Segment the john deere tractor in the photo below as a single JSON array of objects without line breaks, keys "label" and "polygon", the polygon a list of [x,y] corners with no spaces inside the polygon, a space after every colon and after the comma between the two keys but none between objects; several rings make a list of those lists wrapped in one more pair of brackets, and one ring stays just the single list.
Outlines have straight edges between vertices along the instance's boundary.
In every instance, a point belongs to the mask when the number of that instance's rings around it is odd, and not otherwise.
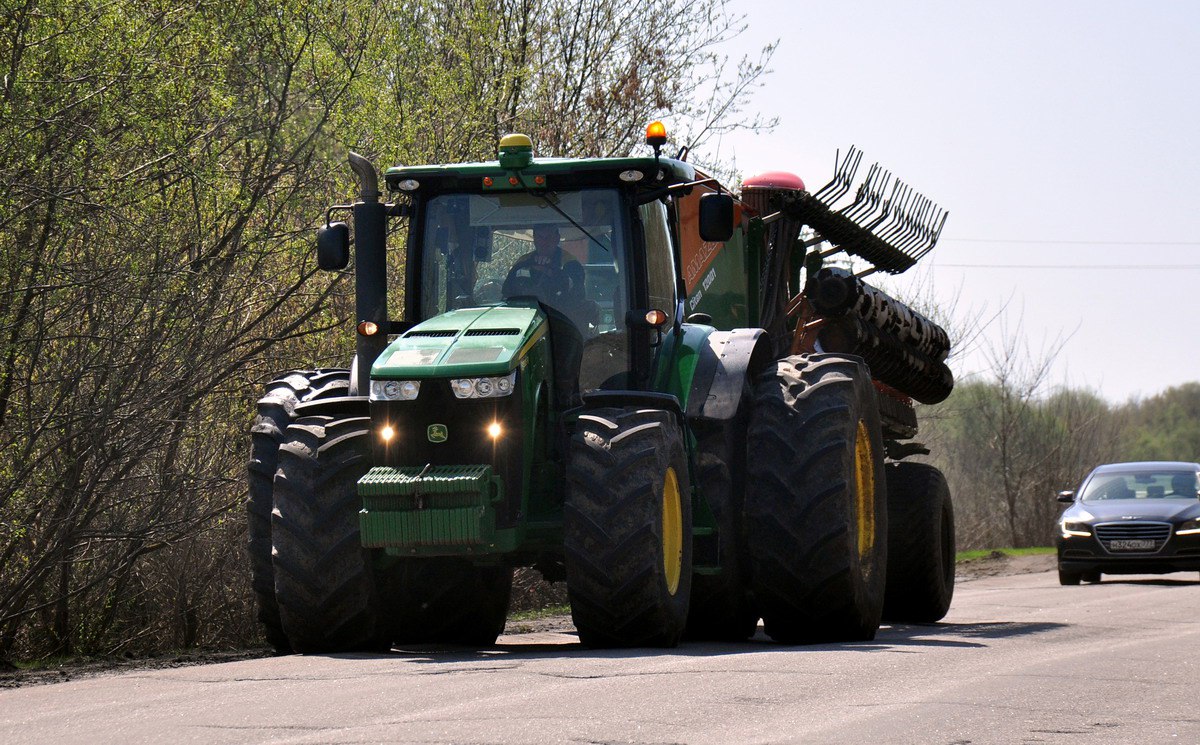
[{"label": "john deere tractor", "polygon": [[[332,207],[317,237],[320,268],[355,275],[358,350],[348,369],[300,370],[275,379],[258,405],[250,467],[249,531],[254,587],[265,632],[278,650],[341,651],[420,642],[490,645],[504,628],[514,567],[535,567],[549,581],[565,581],[581,642],[592,647],[674,646],[683,638],[739,640],[754,634],[761,617],[767,634],[781,642],[873,639],[882,618],[931,622],[946,614],[953,587],[953,515],[945,480],[934,468],[900,460],[919,451],[913,401],[938,402],[951,391],[944,330],[861,280],[869,270],[904,271],[935,244],[946,214],[875,167],[855,189],[860,153],[854,150],[836,164],[833,182],[813,194],[791,174],[775,173],[745,181],[740,199],[682,159],[662,156],[667,133],[657,122],[646,133],[653,156],[586,159],[537,158],[526,135],[501,138],[495,162],[389,168],[383,198],[373,166],[351,154],[361,193],[353,204]],[[840,251],[867,264],[859,273],[826,262]],[[401,263],[403,275],[388,277],[388,265]]]}]

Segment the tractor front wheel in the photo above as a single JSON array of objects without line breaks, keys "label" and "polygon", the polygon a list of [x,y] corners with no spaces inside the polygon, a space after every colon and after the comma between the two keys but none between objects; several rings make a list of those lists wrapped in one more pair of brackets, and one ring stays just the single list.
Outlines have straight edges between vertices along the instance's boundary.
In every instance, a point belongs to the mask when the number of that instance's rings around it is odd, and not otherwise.
[{"label": "tractor front wheel", "polygon": [[269,644],[282,654],[291,650],[282,629],[275,594],[272,560],[271,516],[273,508],[273,484],[278,462],[278,452],[288,427],[295,420],[296,407],[302,403],[347,395],[349,387],[349,371],[342,369],[321,369],[289,372],[268,384],[265,394],[257,403],[257,413],[251,429],[251,451],[248,467],[248,496],[246,504],[248,547],[252,591],[256,600],[259,621]]},{"label": "tractor front wheel", "polygon": [[676,646],[680,640],[687,620],[692,573],[692,506],[688,467],[680,428],[672,415],[662,410],[593,409],[581,415],[570,446],[564,514],[565,565],[573,620],[583,644],[592,647]]},{"label": "tractor front wheel", "polygon": [[282,629],[294,650],[301,652],[338,652],[386,648],[388,640],[380,628],[378,595],[369,552],[361,546],[359,531],[360,500],[356,484],[369,468],[369,418],[361,417],[336,420],[330,417],[303,417],[287,429],[288,440],[281,446],[274,488],[275,507],[272,517],[273,560],[276,594]]}]

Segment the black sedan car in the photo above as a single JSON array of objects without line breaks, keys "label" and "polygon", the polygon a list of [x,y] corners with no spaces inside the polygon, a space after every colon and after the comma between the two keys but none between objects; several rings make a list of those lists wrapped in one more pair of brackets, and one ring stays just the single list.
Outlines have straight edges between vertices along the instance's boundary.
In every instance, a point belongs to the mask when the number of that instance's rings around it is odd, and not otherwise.
[{"label": "black sedan car", "polygon": [[1133,462],[1101,465],[1087,476],[1078,492],[1064,491],[1059,494],[1058,501],[1071,503],[1060,516],[1056,541],[1060,584],[1077,585],[1080,581],[1099,582],[1102,574],[1159,574],[1182,571],[1200,571],[1200,464],[1183,462]]}]

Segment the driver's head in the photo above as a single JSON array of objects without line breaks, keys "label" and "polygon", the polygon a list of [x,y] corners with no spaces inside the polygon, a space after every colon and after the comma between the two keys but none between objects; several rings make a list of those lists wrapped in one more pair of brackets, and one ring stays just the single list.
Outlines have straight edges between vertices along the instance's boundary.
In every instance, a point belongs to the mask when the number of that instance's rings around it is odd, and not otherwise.
[{"label": "driver's head", "polygon": [[538,252],[544,254],[548,254],[558,247],[560,236],[558,227],[551,225],[536,225],[533,230],[534,243]]},{"label": "driver's head", "polygon": [[1178,494],[1196,494],[1196,480],[1195,476],[1188,474],[1177,474],[1172,477],[1171,483],[1172,485],[1172,491]]}]

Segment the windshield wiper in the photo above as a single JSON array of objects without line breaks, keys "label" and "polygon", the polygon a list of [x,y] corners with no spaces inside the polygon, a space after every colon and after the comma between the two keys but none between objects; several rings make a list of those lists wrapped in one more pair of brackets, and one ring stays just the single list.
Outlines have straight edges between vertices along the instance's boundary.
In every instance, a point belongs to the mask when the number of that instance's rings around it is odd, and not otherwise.
[{"label": "windshield wiper", "polygon": [[602,249],[611,254],[611,246],[606,246],[602,243],[585,228],[576,221],[547,196],[547,194],[558,196],[553,192],[541,192],[535,191],[527,185],[519,171],[516,175],[522,187],[527,194],[534,196],[540,199],[568,221],[574,227],[582,232],[585,236]]}]

